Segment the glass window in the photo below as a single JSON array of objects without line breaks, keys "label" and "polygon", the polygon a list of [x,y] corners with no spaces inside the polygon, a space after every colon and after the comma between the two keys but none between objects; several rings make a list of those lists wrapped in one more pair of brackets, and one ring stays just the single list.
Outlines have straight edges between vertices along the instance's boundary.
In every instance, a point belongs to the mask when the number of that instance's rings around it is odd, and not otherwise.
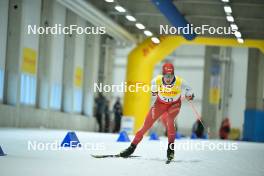
[{"label": "glass window", "polygon": [[53,109],[57,110],[61,109],[61,95],[62,91],[61,89],[61,85],[57,84],[53,84],[55,85],[52,85],[51,90],[50,104],[50,108]]},{"label": "glass window", "polygon": [[75,88],[74,91],[74,98],[73,111],[79,113],[82,111],[82,89]]},{"label": "glass window", "polygon": [[28,74],[22,73],[21,75],[21,79],[20,96],[20,102],[23,104],[31,105],[35,105],[36,95],[36,77]]}]

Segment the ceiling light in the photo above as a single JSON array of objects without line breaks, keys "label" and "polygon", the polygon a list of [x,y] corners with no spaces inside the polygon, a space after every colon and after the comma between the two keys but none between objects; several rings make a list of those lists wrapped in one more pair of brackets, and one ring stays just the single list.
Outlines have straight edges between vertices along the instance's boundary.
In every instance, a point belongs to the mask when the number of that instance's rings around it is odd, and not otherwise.
[{"label": "ceiling light", "polygon": [[137,23],[135,24],[138,29],[145,29],[145,26],[144,25],[140,23]]},{"label": "ceiling light", "polygon": [[157,44],[161,42],[160,41],[157,37],[152,37],[151,39],[153,43]]},{"label": "ceiling light", "polygon": [[229,2],[229,0],[222,0],[222,2],[226,2],[225,3]]},{"label": "ceiling light", "polygon": [[244,43],[244,40],[241,38],[239,38],[237,39],[238,43]]},{"label": "ceiling light", "polygon": [[230,22],[234,22],[234,17],[230,15],[229,15],[227,16],[226,17],[227,21]]},{"label": "ceiling light", "polygon": [[237,38],[241,38],[242,35],[241,34],[239,31],[235,31],[235,33],[234,33]]},{"label": "ceiling light", "polygon": [[232,10],[230,6],[229,5],[225,5],[227,6],[224,6],[224,11],[229,14],[232,13]]},{"label": "ceiling light", "polygon": [[128,20],[133,22],[136,21],[136,18],[130,15],[126,15],[126,17]]},{"label": "ceiling light", "polygon": [[115,5],[115,9],[119,12],[124,13],[122,12],[126,12],[126,8],[125,10],[122,6],[117,5],[116,7]]},{"label": "ceiling light", "polygon": [[105,2],[109,2],[110,3],[114,2],[114,0],[105,0]]},{"label": "ceiling light", "polygon": [[151,32],[147,30],[145,30],[144,33],[146,36],[152,36],[153,35],[152,32]]},{"label": "ceiling light", "polygon": [[234,31],[238,30],[238,26],[236,24],[232,24],[230,25],[232,30]]},{"label": "ceiling light", "polygon": [[129,32],[123,27],[102,12],[95,8],[89,1],[79,0],[57,0],[58,2],[81,17],[87,21],[89,21],[92,25],[97,26],[105,26],[107,30],[107,34],[113,37],[117,40],[126,41],[126,42],[135,44],[137,41],[136,37]]}]

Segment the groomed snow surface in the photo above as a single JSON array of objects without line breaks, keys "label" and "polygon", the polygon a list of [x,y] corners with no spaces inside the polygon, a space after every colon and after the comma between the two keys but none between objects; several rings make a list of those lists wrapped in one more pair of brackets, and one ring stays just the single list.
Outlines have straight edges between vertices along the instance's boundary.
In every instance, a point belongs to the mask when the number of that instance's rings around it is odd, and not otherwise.
[{"label": "groomed snow surface", "polygon": [[[58,176],[62,175],[81,176],[137,176],[141,175],[148,176],[213,176],[264,176],[264,143],[256,143],[227,141],[224,143],[230,146],[235,145],[237,150],[221,151],[215,150],[211,151],[208,147],[204,150],[190,150],[182,148],[178,148],[175,153],[175,159],[171,164],[165,165],[166,155],[166,150],[161,146],[166,146],[167,138],[160,138],[160,141],[149,141],[147,135],[138,147],[134,155],[139,155],[139,158],[112,158],[96,159],[89,156],[92,154],[115,154],[129,146],[129,142],[116,142],[118,134],[93,133],[75,131],[82,144],[86,145],[86,150],[84,147],[66,150],[58,146],[65,136],[68,131],[64,130],[30,129],[22,129],[0,128],[0,144],[7,156],[0,156],[0,176],[18,176],[22,175],[29,176]],[[176,146],[180,146],[185,143],[192,145],[205,142],[215,145],[224,142],[219,140],[209,140],[205,141],[201,140],[180,139],[176,141]],[[40,150],[33,150],[33,144],[37,144]],[[43,150],[44,144],[52,144],[53,147],[49,146]],[[29,141],[32,145],[29,151]]]}]

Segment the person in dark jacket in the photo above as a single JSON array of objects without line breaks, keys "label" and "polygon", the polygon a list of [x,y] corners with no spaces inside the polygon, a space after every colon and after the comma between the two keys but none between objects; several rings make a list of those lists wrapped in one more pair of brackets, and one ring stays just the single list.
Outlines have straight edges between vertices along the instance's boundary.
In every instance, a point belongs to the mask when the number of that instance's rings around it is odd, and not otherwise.
[{"label": "person in dark jacket", "polygon": [[114,117],[115,121],[113,133],[116,133],[120,131],[121,122],[122,114],[123,116],[122,110],[123,112],[122,107],[122,106],[120,102],[120,98],[118,97],[113,107]]},{"label": "person in dark jacket", "polygon": [[109,108],[110,104],[110,101],[106,99],[105,111],[104,112],[105,117],[103,118],[105,118],[104,131],[104,132],[108,133],[109,132],[110,122],[110,112]]},{"label": "person in dark jacket", "polygon": [[97,96],[95,100],[96,110],[95,115],[99,128],[99,132],[102,132],[103,131],[102,124],[102,119],[105,112],[106,100],[106,99],[101,92],[100,94],[99,92],[98,98]]}]

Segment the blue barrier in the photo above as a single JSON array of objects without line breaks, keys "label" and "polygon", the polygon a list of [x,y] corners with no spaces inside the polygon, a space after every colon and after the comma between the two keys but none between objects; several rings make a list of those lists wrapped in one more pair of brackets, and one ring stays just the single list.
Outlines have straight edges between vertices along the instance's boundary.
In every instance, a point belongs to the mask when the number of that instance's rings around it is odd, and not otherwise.
[{"label": "blue barrier", "polygon": [[68,132],[63,140],[61,144],[61,147],[81,147],[80,141],[79,140],[76,134],[74,133],[76,132]]},{"label": "blue barrier", "polygon": [[176,132],[175,137],[175,139],[181,139],[182,135],[180,134],[182,133]]},{"label": "blue barrier", "polygon": [[197,139],[197,135],[194,133],[191,134],[191,139]]},{"label": "blue barrier", "polygon": [[117,142],[130,142],[130,140],[126,131],[121,131],[119,134],[119,136],[117,140]]},{"label": "blue barrier", "polygon": [[156,132],[152,132],[149,137],[149,140],[159,140],[159,137],[157,133]]},{"label": "blue barrier", "polygon": [[3,151],[0,145],[0,156],[5,156],[6,155]]}]

